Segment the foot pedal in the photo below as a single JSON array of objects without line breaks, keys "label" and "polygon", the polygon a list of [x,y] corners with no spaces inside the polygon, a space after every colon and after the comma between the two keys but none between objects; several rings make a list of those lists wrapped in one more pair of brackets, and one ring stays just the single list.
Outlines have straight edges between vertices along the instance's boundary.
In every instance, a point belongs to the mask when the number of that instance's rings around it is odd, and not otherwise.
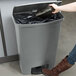
[{"label": "foot pedal", "polygon": [[45,65],[44,65],[32,68],[31,70],[31,74],[36,74],[34,75],[41,74],[42,74],[42,69],[44,68],[48,68],[50,66],[47,64]]}]

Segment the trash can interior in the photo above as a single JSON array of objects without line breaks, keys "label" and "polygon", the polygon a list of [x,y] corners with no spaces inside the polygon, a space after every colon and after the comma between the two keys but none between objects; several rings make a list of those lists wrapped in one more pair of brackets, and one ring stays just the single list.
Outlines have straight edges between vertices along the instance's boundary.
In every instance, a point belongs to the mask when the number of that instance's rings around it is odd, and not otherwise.
[{"label": "trash can interior", "polygon": [[56,13],[57,14],[53,14],[50,12],[46,13],[46,14],[39,17],[36,17],[35,14],[39,11],[43,10],[44,9],[48,6],[48,3],[43,3],[45,4],[40,3],[42,4],[34,4],[28,5],[17,7],[14,8],[13,15],[14,18],[16,23],[19,24],[29,24],[42,23],[48,22],[60,19],[64,18],[63,17],[60,12]]}]

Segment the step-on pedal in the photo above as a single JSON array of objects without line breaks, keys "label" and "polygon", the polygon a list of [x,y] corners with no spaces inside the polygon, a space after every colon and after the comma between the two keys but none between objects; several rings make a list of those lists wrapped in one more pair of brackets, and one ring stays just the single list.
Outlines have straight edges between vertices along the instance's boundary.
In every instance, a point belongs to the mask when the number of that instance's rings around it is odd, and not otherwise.
[{"label": "step-on pedal", "polygon": [[42,74],[42,69],[44,68],[48,68],[50,66],[47,64],[45,65],[40,66],[36,67],[33,67],[31,70],[31,74]]}]

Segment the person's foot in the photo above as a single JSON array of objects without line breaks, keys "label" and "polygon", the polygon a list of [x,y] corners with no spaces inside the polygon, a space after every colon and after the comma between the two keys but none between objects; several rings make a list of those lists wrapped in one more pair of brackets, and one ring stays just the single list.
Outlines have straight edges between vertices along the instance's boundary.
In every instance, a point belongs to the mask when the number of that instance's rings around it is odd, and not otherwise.
[{"label": "person's foot", "polygon": [[59,75],[55,72],[53,71],[55,70],[51,70],[44,68],[46,69],[42,69],[43,74],[47,76],[57,76]]},{"label": "person's foot", "polygon": [[67,58],[69,56],[66,56],[57,66],[50,70],[45,68],[41,70],[43,71],[41,72],[45,75],[50,76],[58,76],[59,74],[60,73],[70,68],[71,66],[72,68],[72,65],[68,63]]}]

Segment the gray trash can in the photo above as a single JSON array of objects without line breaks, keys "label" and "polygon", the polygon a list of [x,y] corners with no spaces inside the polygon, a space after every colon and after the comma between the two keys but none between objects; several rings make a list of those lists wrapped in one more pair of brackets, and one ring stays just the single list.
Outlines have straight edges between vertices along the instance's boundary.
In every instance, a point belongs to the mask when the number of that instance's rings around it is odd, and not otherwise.
[{"label": "gray trash can", "polygon": [[[48,18],[50,15],[52,16],[51,18],[53,19],[46,20],[46,16],[47,17],[46,15],[41,22],[39,21],[40,22],[36,22],[37,20],[32,23],[29,20],[28,22],[30,23],[24,23],[24,20],[22,20],[23,23],[20,22],[21,16],[19,14],[23,13],[22,15],[22,17],[24,13],[29,13],[29,11],[33,11],[34,9],[34,11],[38,10],[42,10],[43,8],[49,6],[47,5],[54,2],[48,1],[47,2],[43,2],[39,3],[40,2],[36,3],[33,3],[25,5],[18,6],[14,7],[13,12],[13,19],[15,26],[17,40],[18,48],[20,63],[20,67],[23,74],[39,74],[41,73],[41,69],[47,67],[45,68],[49,68],[51,69],[54,65],[56,57],[56,52],[57,48],[58,40],[60,29],[60,24],[63,19],[63,17],[61,13],[54,14],[53,16],[50,14],[49,16],[48,14]],[[62,3],[60,2],[62,1],[55,1],[57,0],[53,1],[58,4]],[[17,17],[19,18],[17,21]],[[26,18],[26,15],[25,16]]]}]

